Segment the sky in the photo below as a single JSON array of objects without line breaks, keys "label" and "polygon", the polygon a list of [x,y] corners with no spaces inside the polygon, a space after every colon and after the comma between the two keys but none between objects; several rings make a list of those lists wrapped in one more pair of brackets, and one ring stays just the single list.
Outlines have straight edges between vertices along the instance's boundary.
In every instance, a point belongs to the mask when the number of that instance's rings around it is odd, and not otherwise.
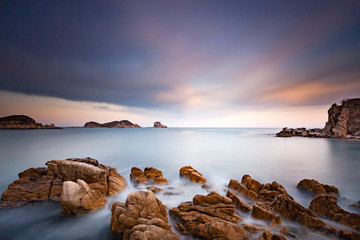
[{"label": "sky", "polygon": [[354,1],[210,1],[137,1],[12,1],[0,2],[0,116],[15,114],[26,114],[43,123],[54,123],[60,126],[80,126],[89,121],[106,122],[127,119],[142,126],[151,126],[155,120],[172,127],[323,127],[327,119],[327,110],[334,103],[339,103],[342,99],[360,97],[360,1]]}]

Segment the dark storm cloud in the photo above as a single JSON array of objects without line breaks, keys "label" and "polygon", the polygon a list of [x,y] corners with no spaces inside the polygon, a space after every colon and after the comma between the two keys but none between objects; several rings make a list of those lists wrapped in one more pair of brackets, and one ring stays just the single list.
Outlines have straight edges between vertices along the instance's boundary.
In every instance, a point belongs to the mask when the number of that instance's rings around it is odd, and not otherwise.
[{"label": "dark storm cloud", "polygon": [[[359,4],[355,1],[301,1],[297,2],[281,1],[89,1],[8,1],[1,3],[0,31],[0,89],[17,92],[57,97],[71,100],[104,102],[137,107],[171,109],[214,106],[214,103],[228,104],[234,107],[246,104],[267,104],[300,105],[327,104],[337,98],[355,96],[359,93],[360,27]],[[320,88],[317,92],[312,90],[316,87]]]}]

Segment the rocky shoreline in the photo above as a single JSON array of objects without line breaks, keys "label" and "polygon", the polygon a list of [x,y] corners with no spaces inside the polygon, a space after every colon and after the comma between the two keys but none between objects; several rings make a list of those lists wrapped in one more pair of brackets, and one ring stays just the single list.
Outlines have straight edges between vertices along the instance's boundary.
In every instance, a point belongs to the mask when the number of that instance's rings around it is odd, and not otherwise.
[{"label": "rocky shoreline", "polygon": [[33,119],[25,115],[10,115],[12,116],[8,116],[0,118],[0,129],[61,129],[60,127],[56,127],[54,124],[46,125],[41,124],[43,123],[38,123]]},{"label": "rocky shoreline", "polygon": [[355,139],[360,139],[360,97],[355,99],[343,100],[341,105],[333,104],[328,111],[328,120],[325,125],[324,129],[317,128],[313,129],[299,128],[289,128],[285,127],[280,132],[275,135],[278,137],[287,137],[298,136],[303,137],[326,138]]},{"label": "rocky shoreline", "polygon": [[[308,207],[303,206],[294,200],[282,185],[276,182],[262,184],[248,175],[244,175],[241,180],[231,179],[222,192],[216,192],[207,184],[207,180],[201,173],[190,166],[185,166],[179,170],[179,176],[185,179],[185,184],[198,184],[208,191],[207,195],[196,195],[190,200],[168,209],[155,195],[172,185],[165,177],[161,171],[153,167],[147,167],[143,170],[136,167],[131,168],[130,178],[131,182],[139,191],[129,193],[125,202],[113,202],[111,209],[111,231],[120,239],[179,239],[187,236],[197,239],[296,239],[297,233],[289,231],[284,222],[294,222],[316,232],[341,239],[360,239],[360,214],[347,211],[337,205],[337,201],[340,196],[340,191],[334,186],[324,184],[312,179],[302,179],[296,187],[301,191],[313,195],[313,199]],[[19,179],[10,184],[7,190],[2,193],[0,206],[4,208],[17,207],[31,202],[52,201],[59,201],[63,215],[83,215],[105,206],[108,197],[116,195],[126,189],[128,184],[125,178],[119,174],[115,168],[100,164],[97,160],[90,158],[71,158],[64,160],[52,160],[47,162],[45,168],[31,168],[19,173]],[[256,220],[252,223],[244,222],[244,218],[250,218]],[[355,209],[359,202],[351,204]],[[259,226],[256,221],[263,222]]]}]

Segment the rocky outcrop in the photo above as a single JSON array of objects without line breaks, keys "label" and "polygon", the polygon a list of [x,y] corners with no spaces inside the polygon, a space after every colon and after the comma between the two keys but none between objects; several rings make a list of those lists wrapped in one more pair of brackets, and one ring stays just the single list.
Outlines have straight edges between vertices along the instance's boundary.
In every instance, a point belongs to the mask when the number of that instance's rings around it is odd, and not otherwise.
[{"label": "rocky outcrop", "polygon": [[206,183],[207,181],[205,177],[199,172],[192,167],[190,166],[185,166],[180,169],[180,176],[186,178],[195,183]]},{"label": "rocky outcrop", "polygon": [[48,125],[44,125],[40,123],[38,123],[33,119],[25,115],[13,115],[9,116],[0,118],[0,129],[61,129],[53,124]]},{"label": "rocky outcrop", "polygon": [[246,213],[251,211],[251,207],[240,199],[237,195],[229,191],[228,190],[226,196],[231,199],[235,207],[242,212]]},{"label": "rocky outcrop", "polygon": [[191,235],[196,238],[205,239],[244,239],[249,237],[249,235],[244,228],[237,224],[242,221],[242,218],[237,215],[231,199],[227,197],[224,197],[214,192],[210,192],[207,196],[201,195],[197,195],[194,197],[192,202],[186,202],[181,204],[177,207],[173,208],[169,211],[169,214],[174,217],[177,222],[175,226],[182,234]]},{"label": "rocky outcrop", "polygon": [[275,136],[282,137],[300,136],[305,137],[317,137],[340,138],[355,138],[360,139],[360,98],[353,99],[343,100],[341,105],[333,104],[328,111],[328,120],[325,125],[324,129],[311,129],[307,130],[306,128],[284,128]]},{"label": "rocky outcrop", "polygon": [[96,122],[92,121],[85,123],[84,128],[139,128],[141,127],[137,124],[134,124],[127,120],[124,120],[120,121],[114,121],[101,124]]},{"label": "rocky outcrop", "polygon": [[111,213],[112,211],[111,220],[111,230],[121,239],[142,239],[155,240],[159,239],[166,240],[179,239],[177,235],[171,230],[171,227],[168,223],[168,219],[166,209],[159,199],[150,191],[140,191],[131,193],[128,196],[125,203],[115,202],[112,206]]},{"label": "rocky outcrop", "polygon": [[151,167],[146,167],[143,171],[137,167],[133,167],[131,170],[130,179],[136,183],[137,184],[146,184],[163,185],[168,184],[168,183],[167,179],[163,177],[163,175],[161,171],[155,168]]},{"label": "rocky outcrop", "polygon": [[266,230],[259,236],[258,240],[286,240],[286,238],[282,235],[278,233],[275,233],[273,235],[270,231]]},{"label": "rocky outcrop", "polygon": [[340,224],[344,225],[360,230],[360,214],[359,214],[348,212],[344,210],[340,207],[337,204],[337,198],[336,196],[328,195],[318,195],[318,196],[314,198],[310,204],[309,208],[311,209],[317,214],[321,217],[327,218],[334,221],[339,223]]},{"label": "rocky outcrop", "polygon": [[2,194],[0,207],[13,207],[28,203],[29,202],[49,200],[60,201],[63,190],[64,181],[71,181],[75,183],[80,179],[86,183],[92,190],[97,190],[104,196],[111,196],[123,190],[127,187],[127,182],[121,175],[117,173],[116,169],[98,163],[97,160],[90,158],[71,158],[73,159],[61,160],[56,160],[48,161],[46,164],[49,168],[31,168],[19,173],[19,179],[10,184],[7,190]]},{"label": "rocky outcrop", "polygon": [[297,184],[297,188],[300,190],[304,191],[309,192],[315,195],[322,194],[330,194],[337,195],[339,194],[339,190],[334,186],[323,184],[322,184],[317,181],[313,179],[303,179]]},{"label": "rocky outcrop", "polygon": [[160,123],[162,122],[157,121],[155,122],[154,123],[153,129],[154,128],[166,128],[168,127],[162,124]]},{"label": "rocky outcrop", "polygon": [[76,182],[70,181],[65,181],[63,184],[61,196],[60,201],[62,208],[62,214],[71,215],[82,215],[87,213],[93,210],[104,207],[107,201],[105,197],[99,190],[95,190],[91,189],[87,183],[78,178]]},{"label": "rocky outcrop", "polygon": [[281,219],[279,214],[276,214],[269,210],[265,202],[255,202],[253,205],[252,209],[251,216],[257,219],[269,221],[269,225],[270,227],[277,226],[281,224]]}]

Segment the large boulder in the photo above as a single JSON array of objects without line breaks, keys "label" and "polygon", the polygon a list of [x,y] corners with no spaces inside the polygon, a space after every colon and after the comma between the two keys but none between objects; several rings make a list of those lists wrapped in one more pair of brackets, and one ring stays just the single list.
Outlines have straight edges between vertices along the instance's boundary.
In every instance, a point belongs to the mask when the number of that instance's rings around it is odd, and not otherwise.
[{"label": "large boulder", "polygon": [[192,202],[186,202],[181,204],[177,207],[172,208],[169,212],[170,215],[174,217],[177,222],[175,226],[182,233],[186,235],[191,235],[196,238],[205,239],[244,239],[249,237],[249,235],[244,228],[238,225],[238,223],[244,220],[236,214],[235,208],[232,204],[232,200],[228,197],[224,197],[214,192],[210,192],[207,196],[201,195],[197,195],[194,197]]},{"label": "large boulder", "polygon": [[199,172],[192,167],[190,166],[185,166],[180,169],[180,176],[186,178],[195,183],[206,183],[207,181],[207,179]]},{"label": "large boulder", "polygon": [[68,181],[64,181],[61,195],[60,202],[62,209],[62,214],[73,215],[80,215],[85,214],[93,210],[104,207],[107,200],[103,194],[99,190],[95,190],[91,189],[87,183],[78,178],[76,182]]},{"label": "large boulder", "polygon": [[328,195],[318,195],[318,196],[314,198],[310,204],[309,208],[311,209],[317,214],[322,217],[327,218],[339,223],[340,224],[344,225],[360,230],[360,214],[352,213],[344,210],[340,207],[337,204],[337,200],[336,196]]},{"label": "large boulder", "polygon": [[297,184],[297,188],[300,190],[304,191],[309,192],[315,195],[322,194],[332,194],[337,195],[339,194],[339,190],[334,186],[323,184],[322,184],[317,181],[313,179],[303,179]]},{"label": "large boulder", "polygon": [[168,219],[166,209],[159,199],[150,191],[144,191],[134,192],[129,194],[125,203],[116,202],[112,205],[111,226],[111,230],[121,239],[137,239],[146,240],[144,239],[153,240],[162,239],[164,240],[179,239],[177,235],[171,230],[171,227],[168,223]]}]

